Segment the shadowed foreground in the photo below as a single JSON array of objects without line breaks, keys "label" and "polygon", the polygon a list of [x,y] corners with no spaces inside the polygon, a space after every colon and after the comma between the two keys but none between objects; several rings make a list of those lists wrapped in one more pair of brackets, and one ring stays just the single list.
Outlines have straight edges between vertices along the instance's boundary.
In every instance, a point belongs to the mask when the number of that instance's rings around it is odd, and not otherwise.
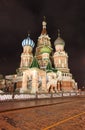
[{"label": "shadowed foreground", "polygon": [[[27,107],[23,109],[16,109],[16,110],[0,112],[0,130],[85,130],[85,98],[83,97],[74,97],[70,98],[62,98],[51,100],[55,103],[52,105],[43,106],[33,107]],[[24,102],[24,105],[29,103],[29,101],[27,102],[28,101]],[[20,105],[20,102],[15,103],[16,105]],[[2,106],[6,107],[4,104],[3,106],[4,102],[2,105]],[[38,102],[42,102],[41,100]],[[45,102],[45,100],[42,101]],[[22,108],[24,106],[20,107]],[[10,106],[10,103],[9,104]],[[1,103],[0,105],[1,106]]]}]

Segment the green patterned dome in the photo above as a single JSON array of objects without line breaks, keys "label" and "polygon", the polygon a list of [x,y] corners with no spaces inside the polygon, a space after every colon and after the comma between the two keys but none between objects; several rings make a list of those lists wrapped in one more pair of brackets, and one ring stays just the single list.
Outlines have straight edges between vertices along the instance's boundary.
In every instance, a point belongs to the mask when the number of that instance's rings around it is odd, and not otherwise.
[{"label": "green patterned dome", "polygon": [[40,51],[40,53],[49,53],[50,55],[51,52],[51,50],[48,46],[44,46]]}]

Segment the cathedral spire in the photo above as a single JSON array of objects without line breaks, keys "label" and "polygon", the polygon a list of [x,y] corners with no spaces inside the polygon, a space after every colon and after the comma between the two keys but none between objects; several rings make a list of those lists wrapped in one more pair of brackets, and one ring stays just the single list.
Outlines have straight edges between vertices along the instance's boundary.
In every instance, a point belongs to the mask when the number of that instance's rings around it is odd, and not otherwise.
[{"label": "cathedral spire", "polygon": [[46,17],[44,16],[42,24],[42,32],[41,33],[42,35],[47,34],[46,25],[47,25],[46,21]]}]

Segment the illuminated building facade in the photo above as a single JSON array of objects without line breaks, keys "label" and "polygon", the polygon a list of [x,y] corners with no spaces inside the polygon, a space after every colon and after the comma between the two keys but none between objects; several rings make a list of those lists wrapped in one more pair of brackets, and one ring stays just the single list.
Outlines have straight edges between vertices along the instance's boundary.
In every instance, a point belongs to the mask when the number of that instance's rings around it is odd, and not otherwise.
[{"label": "illuminated building facade", "polygon": [[38,38],[38,41],[36,47],[35,55],[33,57],[33,49],[35,45],[35,44],[28,34],[28,37],[22,41],[23,53],[22,51],[21,58],[20,66],[17,70],[17,73],[14,80],[17,82],[17,86],[20,86],[20,92],[23,93],[27,92],[29,93],[33,93],[40,92],[38,93],[47,92],[45,93],[51,92],[68,91],[73,91],[77,90],[77,84],[73,78],[72,79],[72,75],[68,66],[68,55],[65,51],[64,49],[65,45],[65,41],[60,37],[60,32],[58,29],[58,36],[54,43],[55,49],[55,51],[53,51],[50,38],[48,34],[47,35],[46,24],[47,24],[45,20],[42,23],[42,30],[41,34]]}]

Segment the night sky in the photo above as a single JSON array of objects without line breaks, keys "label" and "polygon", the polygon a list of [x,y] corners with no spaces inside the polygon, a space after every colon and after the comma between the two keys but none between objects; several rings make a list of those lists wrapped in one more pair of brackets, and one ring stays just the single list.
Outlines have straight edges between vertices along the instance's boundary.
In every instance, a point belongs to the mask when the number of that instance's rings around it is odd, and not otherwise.
[{"label": "night sky", "polygon": [[30,32],[30,36],[34,41],[36,45],[37,41],[42,29],[42,24],[43,16],[46,16],[47,26],[47,31],[49,35],[51,38],[52,45],[54,48],[54,41],[56,40],[57,36],[57,29],[61,29],[61,37],[64,39],[65,43],[65,49],[69,56],[69,67],[74,78],[78,83],[79,87],[83,86],[85,83],[85,32],[85,0],[34,0],[0,0],[0,73],[4,75],[10,74],[14,74],[19,66],[20,64],[20,56],[22,52],[22,48],[21,43],[23,39],[27,37],[28,30]]}]

